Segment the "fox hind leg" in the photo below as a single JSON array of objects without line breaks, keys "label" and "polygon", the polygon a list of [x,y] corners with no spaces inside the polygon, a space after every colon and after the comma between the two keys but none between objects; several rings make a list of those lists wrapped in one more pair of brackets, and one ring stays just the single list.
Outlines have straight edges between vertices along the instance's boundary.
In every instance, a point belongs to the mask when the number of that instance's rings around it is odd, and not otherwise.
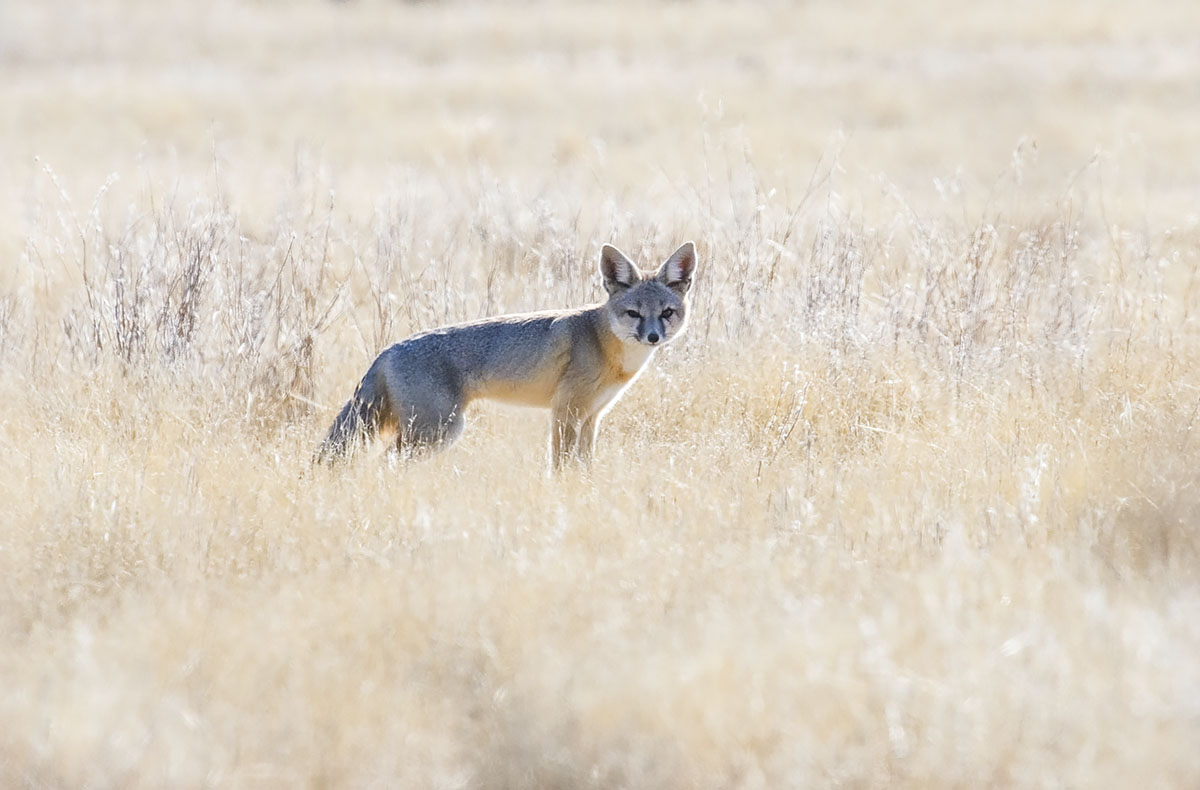
[{"label": "fox hind leg", "polygon": [[447,447],[461,436],[465,427],[465,420],[460,406],[446,411],[417,409],[409,407],[402,410],[406,418],[399,423],[396,447],[403,457],[418,457]]}]

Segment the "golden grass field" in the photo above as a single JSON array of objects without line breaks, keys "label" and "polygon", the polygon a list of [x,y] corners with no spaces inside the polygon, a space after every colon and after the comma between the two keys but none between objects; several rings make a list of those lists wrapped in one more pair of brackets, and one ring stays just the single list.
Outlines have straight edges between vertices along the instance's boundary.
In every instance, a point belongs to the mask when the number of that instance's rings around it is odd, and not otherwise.
[{"label": "golden grass field", "polygon": [[[1200,5],[1183,1],[1037,2],[575,3],[49,0],[0,7],[0,502],[0,787],[679,788],[936,787],[1189,788],[1200,786],[1200,148]],[[484,405],[457,446],[422,463],[404,464],[379,445],[336,472],[309,466],[315,445],[377,351],[417,329],[501,312],[578,305],[600,297],[597,250],[610,241],[651,266],[689,237],[702,256],[686,335],[660,354],[602,425],[595,465],[550,475],[545,413]]]}]

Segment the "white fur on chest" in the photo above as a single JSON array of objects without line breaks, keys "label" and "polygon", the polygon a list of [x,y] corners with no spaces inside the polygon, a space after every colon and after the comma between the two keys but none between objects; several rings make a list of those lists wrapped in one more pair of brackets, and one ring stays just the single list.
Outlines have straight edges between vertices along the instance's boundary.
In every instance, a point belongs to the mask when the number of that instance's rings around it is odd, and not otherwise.
[{"label": "white fur on chest", "polygon": [[649,360],[657,347],[639,343],[623,343],[621,362],[623,373],[630,375],[636,374]]},{"label": "white fur on chest", "polygon": [[622,382],[608,385],[604,387],[597,392],[591,408],[592,413],[602,417],[617,400],[621,394],[636,377],[636,376]]},{"label": "white fur on chest", "polygon": [[621,365],[623,373],[629,378],[619,381],[615,381],[601,388],[597,393],[592,405],[592,412],[602,415],[613,405],[625,389],[636,379],[651,357],[656,348],[640,344],[632,344],[625,344],[622,350]]}]

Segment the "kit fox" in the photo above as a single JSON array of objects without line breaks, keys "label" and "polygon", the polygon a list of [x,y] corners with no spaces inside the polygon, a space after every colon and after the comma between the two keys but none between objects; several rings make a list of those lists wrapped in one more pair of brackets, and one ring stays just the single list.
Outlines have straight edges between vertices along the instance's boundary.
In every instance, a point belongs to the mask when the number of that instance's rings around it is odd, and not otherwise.
[{"label": "kit fox", "polygon": [[462,435],[466,405],[480,397],[551,409],[551,453],[555,469],[571,458],[586,460],[591,456],[599,420],[644,367],[656,349],[677,337],[685,327],[688,293],[696,266],[695,245],[689,241],[678,248],[654,273],[643,272],[615,246],[603,245],[599,267],[608,296],[605,303],[581,308],[508,315],[440,328],[413,336],[381,352],[335,420],[319,450],[318,459],[329,462],[344,456],[352,443],[384,431],[397,431],[397,447],[404,453],[448,445]]}]

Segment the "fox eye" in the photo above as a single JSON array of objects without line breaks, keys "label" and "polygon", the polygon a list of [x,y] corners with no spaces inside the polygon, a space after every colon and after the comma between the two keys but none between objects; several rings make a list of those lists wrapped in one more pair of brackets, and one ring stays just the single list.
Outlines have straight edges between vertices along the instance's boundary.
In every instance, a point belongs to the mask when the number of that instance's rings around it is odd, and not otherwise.
[{"label": "fox eye", "polygon": [[627,310],[626,315],[634,319],[641,319],[641,314],[634,310]]},{"label": "fox eye", "polygon": [[665,320],[668,319],[675,314],[675,310],[672,308],[668,308],[663,310],[660,317]]}]

